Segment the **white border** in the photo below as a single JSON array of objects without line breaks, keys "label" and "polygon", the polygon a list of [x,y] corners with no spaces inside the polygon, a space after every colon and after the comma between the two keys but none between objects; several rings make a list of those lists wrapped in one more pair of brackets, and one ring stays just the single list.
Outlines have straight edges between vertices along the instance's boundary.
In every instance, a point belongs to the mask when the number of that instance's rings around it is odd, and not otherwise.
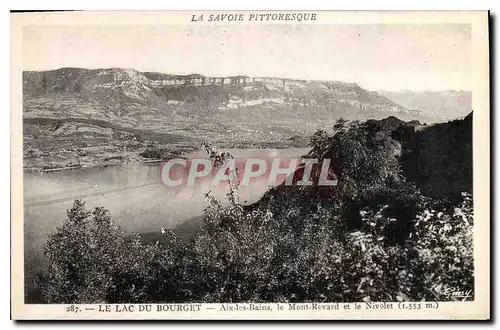
[{"label": "white border", "polygon": [[[226,1],[183,1],[165,6],[162,1],[154,1],[144,0],[139,2],[126,0],[117,2],[113,1],[108,2],[101,0],[89,0],[80,3],[49,0],[43,2],[22,0],[10,4],[9,8],[5,8],[8,3],[3,1],[0,5],[3,16],[0,22],[1,35],[6,44],[9,39],[9,19],[8,10],[16,8],[23,9],[51,8],[56,9],[99,9],[112,10],[171,9],[175,10],[196,9],[215,9],[219,8],[232,9],[257,9],[262,10],[275,8],[283,10],[288,9],[334,9],[356,9],[361,10],[376,9],[391,10],[414,9],[493,9],[493,13],[498,13],[497,7],[500,2],[496,0],[485,1],[481,0],[471,1],[458,0],[452,1],[442,1],[424,0],[412,2],[391,1],[381,0],[375,2],[367,0],[363,1],[353,0],[340,3],[336,2],[333,6],[323,1],[310,0],[306,2],[290,1],[274,4],[269,1],[254,0],[249,4],[243,4]],[[4,135],[0,142],[2,151],[10,153],[10,142],[6,133],[10,131],[10,117],[8,111],[2,111],[0,121],[3,126],[1,131]],[[1,208],[5,220],[10,217],[9,211],[10,187],[5,183],[0,196]],[[10,254],[7,249],[10,238],[6,237],[10,231],[7,225],[8,221],[4,221],[4,246],[2,257],[6,264],[10,258]],[[9,100],[9,84],[5,78],[1,83],[2,99],[4,103],[4,109],[8,109],[10,105]],[[9,170],[10,165],[6,160],[6,156],[1,163],[2,182],[6,183],[10,181]],[[4,71],[9,73],[9,47],[3,47],[1,55]],[[9,291],[9,286],[4,284],[2,310],[6,313],[10,310],[9,302],[6,298]],[[495,43],[498,44],[498,33],[495,33]],[[388,326],[385,324],[373,324],[369,326]],[[496,115],[495,124],[499,124],[500,120]],[[492,95],[498,94],[496,85]],[[9,321],[8,328],[13,327],[13,323]],[[498,234],[499,228],[497,224],[495,234]],[[419,325],[407,324],[404,326],[421,326]],[[8,316],[4,315],[3,320],[7,320]],[[4,278],[4,283],[10,278]],[[499,137],[495,131],[495,138]],[[498,205],[496,198],[494,205]],[[292,323],[285,326],[293,326]],[[494,184],[498,183],[496,178]]]}]

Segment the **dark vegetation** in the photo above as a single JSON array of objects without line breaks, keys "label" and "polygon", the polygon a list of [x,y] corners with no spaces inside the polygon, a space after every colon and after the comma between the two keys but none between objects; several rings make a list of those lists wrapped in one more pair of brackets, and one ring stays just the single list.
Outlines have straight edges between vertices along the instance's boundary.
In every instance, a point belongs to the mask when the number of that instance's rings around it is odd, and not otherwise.
[{"label": "dark vegetation", "polygon": [[166,148],[161,147],[154,144],[151,144],[147,146],[146,150],[138,154],[142,157],[155,160],[167,160],[181,156],[182,152],[178,150],[173,150],[173,151]]},{"label": "dark vegetation", "polygon": [[[330,173],[338,178],[338,186],[278,186],[267,192],[259,202],[248,206],[240,205],[233,189],[228,194],[229,206],[207,193],[207,205],[202,225],[195,236],[187,240],[179,237],[170,230],[161,229],[153,242],[147,242],[139,236],[125,237],[104,208],[87,211],[82,201],[77,200],[67,214],[67,221],[50,238],[45,248],[49,268],[36,279],[43,301],[50,303],[149,302],[318,302],[450,300],[442,291],[452,287],[459,291],[473,290],[473,214],[471,190],[471,118],[419,130],[416,122],[408,124],[391,117],[381,121],[353,122],[338,119],[331,132],[317,131],[310,142],[312,149],[306,158],[332,159]],[[458,183],[441,189],[448,179]]]},{"label": "dark vegetation", "polygon": [[400,129],[393,135],[403,143],[405,149],[401,158],[403,173],[408,180],[420,183],[419,187],[424,194],[433,197],[441,197],[446,196],[456,201],[461,198],[460,191],[472,191],[472,112],[462,120],[456,120],[443,124],[437,124],[430,126],[424,130],[416,131],[411,128]]}]

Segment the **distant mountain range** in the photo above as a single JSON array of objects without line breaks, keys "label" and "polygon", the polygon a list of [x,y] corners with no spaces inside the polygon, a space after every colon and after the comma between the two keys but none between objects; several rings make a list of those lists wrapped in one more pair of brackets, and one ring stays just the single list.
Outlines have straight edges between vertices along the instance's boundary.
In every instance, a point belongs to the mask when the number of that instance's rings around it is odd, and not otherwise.
[{"label": "distant mountain range", "polygon": [[472,111],[472,93],[468,91],[445,90],[441,91],[424,91],[418,92],[405,90],[403,91],[380,91],[380,94],[409,109],[415,109],[432,116],[441,117],[447,120],[460,118],[465,116]]},{"label": "distant mountain range", "polygon": [[[51,159],[62,150],[71,154],[77,152],[70,146],[77,144],[88,151],[78,151],[81,155],[96,154],[98,147],[115,145],[105,159],[115,159],[130,147],[132,142],[125,144],[123,140],[147,142],[153,140],[163,145],[182,144],[198,147],[201,140],[208,140],[222,147],[257,147],[262,146],[277,147],[304,146],[313,132],[319,128],[330,129],[336,119],[341,117],[353,120],[380,119],[393,116],[405,121],[416,120],[426,124],[444,120],[434,115],[405,107],[377,92],[367,91],[356,84],[337,81],[313,81],[260,77],[235,76],[229,77],[207,77],[198,74],[186,75],[176,75],[117,68],[103,69],[62,68],[49,71],[23,71],[23,105],[25,150],[34,161],[46,163],[48,154]],[[57,167],[66,159],[74,158],[69,166],[85,158],[60,153]],[[133,151],[145,146],[135,145]]]},{"label": "distant mountain range", "polygon": [[378,119],[393,115],[405,120],[437,121],[434,117],[418,111],[408,109],[375,92],[366,91],[356,84],[333,81],[311,81],[271,78],[255,78],[243,76],[229,77],[207,77],[197,74],[184,76],[147,72],[141,72],[129,69],[113,69],[91,70],[75,68],[63,68],[58,70],[38,72],[28,71],[23,73],[24,118],[85,118],[112,122],[118,125],[209,138],[204,133],[215,133],[222,129],[234,130],[257,137],[271,134],[274,126],[290,131],[313,131],[326,120],[330,123],[341,116],[347,119]]}]

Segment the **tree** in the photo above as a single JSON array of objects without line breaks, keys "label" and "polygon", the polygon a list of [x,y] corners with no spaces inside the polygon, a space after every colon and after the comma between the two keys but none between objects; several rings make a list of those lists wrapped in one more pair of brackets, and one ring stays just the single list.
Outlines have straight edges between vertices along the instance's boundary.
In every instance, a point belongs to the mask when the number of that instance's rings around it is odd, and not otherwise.
[{"label": "tree", "polygon": [[[67,220],[49,238],[43,249],[48,260],[48,268],[46,272],[40,274],[37,281],[44,300],[50,303],[91,303],[141,300],[143,293],[137,295],[138,283],[132,281],[133,277],[142,278],[147,265],[157,252],[157,246],[143,246],[136,236],[127,241],[119,228],[112,220],[107,210],[102,207],[96,207],[93,212],[87,210],[83,201],[75,200],[72,208],[67,211]],[[127,278],[125,285],[123,278]]]},{"label": "tree", "polygon": [[42,295],[47,302],[52,303],[75,302],[81,299],[81,288],[85,286],[85,273],[88,267],[85,252],[88,248],[89,236],[88,226],[91,213],[85,209],[85,203],[80,200],[75,200],[72,208],[67,211],[67,218],[62,227],[57,229],[55,233],[51,235],[47,243],[44,247],[44,252],[49,262],[47,273],[40,276],[38,283],[41,289]]}]

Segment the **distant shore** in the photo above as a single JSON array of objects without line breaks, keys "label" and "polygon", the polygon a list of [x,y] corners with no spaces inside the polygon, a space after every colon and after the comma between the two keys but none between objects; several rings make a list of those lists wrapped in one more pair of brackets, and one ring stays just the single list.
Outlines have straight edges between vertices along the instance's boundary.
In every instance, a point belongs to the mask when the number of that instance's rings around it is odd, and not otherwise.
[{"label": "distant shore", "polygon": [[23,168],[23,171],[28,173],[39,172],[56,172],[68,170],[79,169],[89,169],[105,167],[113,166],[117,166],[129,163],[130,164],[138,164],[136,163],[149,164],[160,163],[167,160],[161,159],[150,159],[142,160],[138,159],[133,161],[128,161],[109,163],[102,163],[86,164],[67,166],[56,167],[52,168],[34,167],[27,167]]},{"label": "distant shore", "polygon": [[[148,158],[141,156],[146,149],[142,149],[142,153],[137,150],[125,151],[120,154],[116,153],[99,152],[85,157],[80,157],[73,153],[64,155],[60,154],[54,155],[53,160],[49,158],[31,158],[25,157],[23,160],[24,166],[23,171],[28,173],[39,172],[54,172],[78,169],[87,169],[104,167],[127,164],[135,164],[139,163],[146,164],[150,164],[159,163],[177,157],[184,157],[197,149],[193,147],[189,148],[183,148],[174,147],[170,148],[165,148],[166,152],[162,154],[160,149],[154,151],[159,152],[149,156],[154,157],[160,155],[164,157],[160,158]],[[275,149],[304,148],[305,144],[293,144],[284,142],[278,143],[277,142],[271,143],[249,143],[241,142],[230,144],[217,144],[218,148],[223,149]]]}]

